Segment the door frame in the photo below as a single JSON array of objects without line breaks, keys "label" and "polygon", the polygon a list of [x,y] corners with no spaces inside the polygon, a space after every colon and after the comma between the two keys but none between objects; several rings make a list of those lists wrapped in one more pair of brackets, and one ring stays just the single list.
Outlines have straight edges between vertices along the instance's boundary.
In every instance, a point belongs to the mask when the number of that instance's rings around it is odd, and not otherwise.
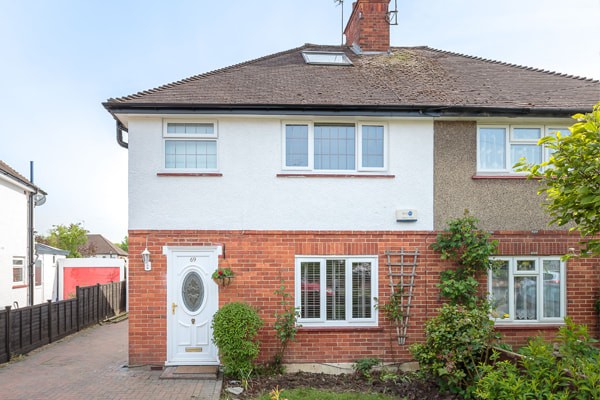
[{"label": "door frame", "polygon": [[[179,253],[197,255],[203,253],[215,257],[215,268],[218,268],[218,258],[222,253],[222,246],[163,246],[163,255],[167,257],[166,298],[165,309],[167,334],[166,336],[167,356],[165,363],[166,366],[183,365],[219,365],[220,363],[217,353],[216,361],[212,362],[191,363],[189,362],[176,362],[172,361],[174,357],[171,342],[175,337],[172,331],[172,319],[170,302],[173,301],[172,297],[171,285],[177,284],[173,280],[176,275],[173,269],[176,268],[176,257]],[[213,287],[216,297],[217,307],[218,309],[219,289],[219,285],[215,284]],[[216,347],[213,342],[211,345]]]}]

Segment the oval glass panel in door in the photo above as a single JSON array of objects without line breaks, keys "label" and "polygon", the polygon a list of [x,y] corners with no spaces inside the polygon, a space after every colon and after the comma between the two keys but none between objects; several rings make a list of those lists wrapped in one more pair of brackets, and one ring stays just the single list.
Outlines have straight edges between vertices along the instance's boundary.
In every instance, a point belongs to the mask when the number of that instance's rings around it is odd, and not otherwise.
[{"label": "oval glass panel in door", "polygon": [[183,281],[182,288],[182,293],[183,301],[187,309],[191,312],[196,312],[201,306],[203,301],[204,295],[204,285],[202,280],[198,273],[194,271],[190,271],[185,277]]}]

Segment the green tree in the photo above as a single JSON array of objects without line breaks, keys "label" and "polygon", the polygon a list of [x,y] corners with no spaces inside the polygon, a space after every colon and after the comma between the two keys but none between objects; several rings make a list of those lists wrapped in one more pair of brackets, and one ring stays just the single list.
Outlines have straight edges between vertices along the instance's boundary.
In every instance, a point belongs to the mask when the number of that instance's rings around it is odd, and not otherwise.
[{"label": "green tree", "polygon": [[57,248],[69,251],[68,258],[74,258],[81,257],[81,254],[78,249],[87,242],[87,235],[88,231],[83,227],[82,223],[72,223],[68,226],[64,225],[53,225],[53,228],[49,230],[48,236],[46,239],[49,245]]},{"label": "green tree", "polygon": [[128,252],[128,236],[125,236],[123,240],[119,243],[115,243],[115,245],[119,247],[123,250],[127,252]]},{"label": "green tree", "polygon": [[571,230],[578,230],[583,238],[583,243],[582,255],[600,255],[600,240],[596,236],[600,231],[600,102],[593,107],[592,113],[574,115],[573,117],[577,122],[570,127],[570,134],[566,133],[543,137],[538,143],[543,144],[552,152],[551,157],[546,161],[540,164],[529,164],[522,160],[516,164],[517,170],[529,172],[530,178],[540,179],[541,185],[538,194],[546,195],[544,206],[552,219],[550,224],[554,223],[560,226],[572,224]]}]

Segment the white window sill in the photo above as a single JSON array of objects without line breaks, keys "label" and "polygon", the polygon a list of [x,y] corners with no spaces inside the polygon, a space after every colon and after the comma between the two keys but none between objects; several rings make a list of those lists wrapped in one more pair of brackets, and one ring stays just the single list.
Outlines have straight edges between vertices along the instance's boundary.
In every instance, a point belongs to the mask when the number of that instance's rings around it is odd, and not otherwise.
[{"label": "white window sill", "polygon": [[381,327],[374,323],[373,325],[363,325],[365,324],[357,325],[339,325],[335,326],[327,325],[319,325],[313,324],[308,325],[299,321],[298,324],[302,325],[298,327],[298,331],[317,331],[321,332],[328,331],[351,331],[362,330],[379,331],[383,331],[385,328]]},{"label": "white window sill", "polygon": [[494,324],[496,328],[505,329],[542,329],[552,329],[564,326],[565,325],[564,321],[547,321],[549,322],[533,321],[529,322],[523,321],[516,321],[512,322],[502,321],[498,321]]},{"label": "white window sill", "polygon": [[[504,174],[498,174],[488,173],[490,174],[482,173],[476,173],[478,174],[472,176],[472,179],[476,180],[483,179],[492,179],[515,180],[524,180],[529,179],[528,175],[520,174],[512,174],[508,173]],[[536,179],[538,178],[533,178]]]},{"label": "white window sill", "polygon": [[156,175],[160,177],[219,177],[223,176],[223,174],[219,172],[178,172],[174,171],[172,172],[158,172]]},{"label": "white window sill", "polygon": [[384,174],[350,173],[312,173],[294,172],[292,173],[280,173],[276,174],[276,177],[281,178],[375,178],[394,179],[395,175]]}]

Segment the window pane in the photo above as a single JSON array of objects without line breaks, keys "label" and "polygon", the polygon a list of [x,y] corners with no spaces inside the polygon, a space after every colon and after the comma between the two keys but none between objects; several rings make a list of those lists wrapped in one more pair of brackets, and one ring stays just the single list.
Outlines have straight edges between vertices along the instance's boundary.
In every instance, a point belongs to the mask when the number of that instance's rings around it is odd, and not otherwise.
[{"label": "window pane", "polygon": [[512,132],[512,140],[533,140],[537,142],[541,137],[541,128],[514,128]]},{"label": "window pane", "polygon": [[23,272],[22,268],[13,268],[13,282],[22,282],[23,280]]},{"label": "window pane", "polygon": [[40,286],[42,283],[42,265],[41,260],[37,260],[35,263],[35,272],[34,270],[35,284],[36,286]]},{"label": "window pane", "polygon": [[167,123],[167,133],[172,134],[210,134],[210,135],[214,134],[214,124],[210,123]]},{"label": "window pane", "polygon": [[308,125],[286,125],[286,166],[291,166],[308,167]]},{"label": "window pane", "polygon": [[524,158],[530,163],[537,164],[541,163],[541,159],[542,149],[540,145],[534,144],[511,144],[511,166],[518,162],[520,158]]},{"label": "window pane", "polygon": [[[550,136],[556,136],[556,132],[560,132],[561,136],[562,137],[569,136],[571,133],[569,129],[567,128],[548,128],[547,131],[547,135]],[[550,159],[550,158],[554,152],[554,150],[547,147],[546,148],[546,160]]]},{"label": "window pane", "polygon": [[165,140],[165,168],[184,168],[201,169],[216,168],[216,141],[188,140]]},{"label": "window pane", "polygon": [[371,318],[371,262],[354,262],[352,265],[352,318]]},{"label": "window pane", "polygon": [[517,260],[516,269],[518,271],[535,271],[536,269],[536,264],[535,260]]},{"label": "window pane", "polygon": [[492,305],[499,316],[506,314],[509,314],[509,263],[507,260],[503,260],[496,270],[492,272],[491,288]]},{"label": "window pane", "polygon": [[375,167],[382,168],[384,165],[383,151],[384,152],[383,130],[383,126],[362,126],[362,167]]},{"label": "window pane", "polygon": [[561,300],[560,283],[561,279],[560,270],[560,260],[543,260],[542,264],[543,268],[543,295],[544,299],[543,306],[543,316],[549,318],[559,318],[561,315]]},{"label": "window pane", "polygon": [[302,262],[300,267],[301,283],[301,318],[320,318],[320,262]]},{"label": "window pane", "polygon": [[533,320],[537,319],[537,277],[531,276],[519,277],[514,278],[515,294],[515,320]]},{"label": "window pane", "polygon": [[345,320],[345,260],[326,260],[326,285],[327,289],[326,293],[327,297],[326,308],[327,320]]},{"label": "window pane", "polygon": [[487,170],[500,170],[505,169],[506,153],[506,128],[480,128],[479,133],[479,152],[480,168]]},{"label": "window pane", "polygon": [[355,127],[352,125],[315,125],[314,130],[314,145],[315,151],[314,158],[315,169],[347,170],[351,170],[355,169]]}]

